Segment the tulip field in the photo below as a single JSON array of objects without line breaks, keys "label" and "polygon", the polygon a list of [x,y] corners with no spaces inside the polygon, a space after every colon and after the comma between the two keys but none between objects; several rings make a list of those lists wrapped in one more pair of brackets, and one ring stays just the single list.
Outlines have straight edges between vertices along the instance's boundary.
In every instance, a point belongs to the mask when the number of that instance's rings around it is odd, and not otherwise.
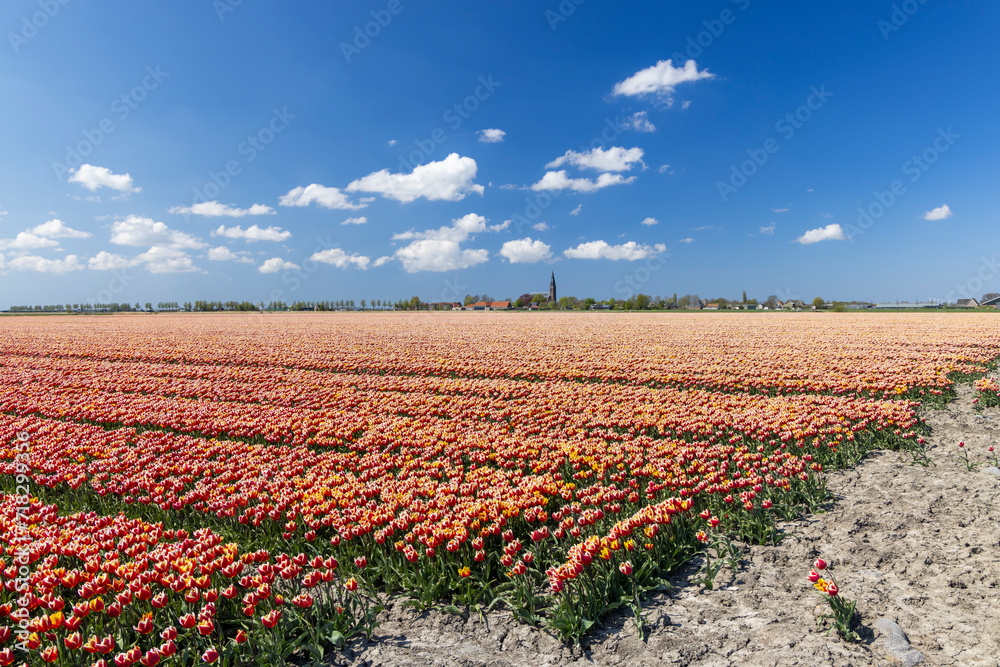
[{"label": "tulip field", "polygon": [[665,587],[667,574],[725,536],[758,543],[779,540],[776,523],[826,502],[823,468],[856,464],[872,448],[920,448],[919,405],[949,400],[956,382],[975,380],[984,404],[996,405],[998,385],[984,377],[1000,354],[995,318],[988,315],[917,314],[303,313],[299,314],[195,314],[3,318],[0,333],[0,665],[300,664],[320,660],[356,635],[372,635],[382,606],[393,595],[418,608],[464,614],[506,610],[569,641],[579,639],[613,609],[632,606],[640,623],[642,592]]}]

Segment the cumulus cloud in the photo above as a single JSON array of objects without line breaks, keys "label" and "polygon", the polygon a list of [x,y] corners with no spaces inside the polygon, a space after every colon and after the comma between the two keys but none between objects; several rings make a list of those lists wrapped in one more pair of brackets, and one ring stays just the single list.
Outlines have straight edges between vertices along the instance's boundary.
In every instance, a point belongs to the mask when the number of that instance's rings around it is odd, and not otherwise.
[{"label": "cumulus cloud", "polygon": [[136,264],[135,260],[130,260],[120,255],[101,250],[98,254],[88,260],[88,268],[92,270],[115,270],[128,267]]},{"label": "cumulus cloud", "polygon": [[660,61],[655,65],[639,71],[630,77],[616,84],[613,91],[615,96],[636,96],[655,95],[666,101],[668,105],[673,103],[673,94],[677,85],[715,77],[706,70],[699,71],[695,60],[688,60],[683,67],[673,67],[672,59]]},{"label": "cumulus cloud", "polygon": [[566,164],[582,168],[594,169],[601,172],[616,172],[629,171],[636,164],[642,164],[643,150],[637,147],[627,149],[614,146],[605,150],[597,147],[587,152],[581,153],[571,150],[566,151],[564,155],[545,165],[545,169],[554,169]]},{"label": "cumulus cloud", "polygon": [[145,263],[147,270],[157,274],[194,272],[201,271],[194,265],[190,256],[182,250],[176,247],[161,245],[156,245],[149,248],[146,252],[139,255],[135,258],[136,262]]},{"label": "cumulus cloud", "polygon": [[395,139],[391,139],[386,143],[390,146],[394,146],[398,144],[400,142],[399,141]]},{"label": "cumulus cloud", "polygon": [[359,203],[351,202],[347,196],[337,188],[324,186],[319,184],[311,184],[305,187],[300,186],[291,190],[279,199],[279,205],[284,206],[294,206],[303,207],[314,203],[325,208],[332,209],[354,210],[363,208],[373,199],[364,197]]},{"label": "cumulus cloud", "polygon": [[258,269],[258,271],[263,274],[276,273],[283,270],[296,270],[301,268],[297,265],[277,257],[266,260]]},{"label": "cumulus cloud", "polygon": [[27,231],[35,235],[50,238],[73,238],[80,239],[92,237],[91,233],[73,229],[67,226],[60,219],[52,219]]},{"label": "cumulus cloud", "polygon": [[625,179],[621,174],[601,173],[596,180],[592,180],[585,178],[569,178],[565,170],[546,172],[540,181],[532,185],[531,189],[536,191],[569,189],[578,192],[592,192],[610,186],[632,183],[636,179],[634,175]]},{"label": "cumulus cloud", "polygon": [[25,250],[45,248],[55,248],[59,246],[58,242],[52,239],[37,235],[29,231],[24,231],[17,234],[15,238],[11,239],[0,239],[0,250]]},{"label": "cumulus cloud", "polygon": [[930,221],[937,221],[946,219],[954,215],[948,205],[943,205],[926,212],[923,216],[924,219]]},{"label": "cumulus cloud", "polygon": [[568,213],[572,216],[578,216],[581,211],[583,206],[584,205],[580,204]]},{"label": "cumulus cloud", "polygon": [[487,143],[495,143],[502,142],[506,134],[503,130],[497,129],[484,129],[477,132],[480,142]]},{"label": "cumulus cloud", "polygon": [[666,248],[665,244],[656,244],[652,246],[637,243],[633,241],[618,245],[611,245],[602,240],[583,243],[568,249],[563,253],[566,257],[576,259],[602,259],[635,261],[653,257],[660,253],[665,252]]},{"label": "cumulus cloud", "polygon": [[245,251],[239,252],[235,252],[225,246],[218,246],[209,249],[206,256],[211,261],[233,261],[243,263],[254,263]]},{"label": "cumulus cloud", "polygon": [[445,271],[466,268],[488,261],[489,253],[484,249],[463,249],[460,244],[476,233],[501,231],[509,226],[510,220],[498,225],[488,226],[486,218],[477,214],[471,213],[463,217],[453,220],[451,225],[421,232],[412,230],[394,235],[392,240],[411,240],[410,244],[396,251],[393,257],[399,260],[407,272],[430,271]]},{"label": "cumulus cloud", "polygon": [[428,240],[417,240],[407,246],[396,251],[394,256],[401,261],[403,268],[408,272],[431,271],[440,272],[468,268],[488,261],[489,252],[484,249],[462,249],[457,242],[445,240]]},{"label": "cumulus cloud", "polygon": [[262,228],[257,225],[253,225],[245,230],[240,226],[228,227],[222,225],[211,231],[211,237],[223,237],[233,239],[242,239],[249,242],[262,241],[269,241],[278,242],[283,241],[291,237],[291,232],[284,230],[280,227],[270,226],[266,228]]},{"label": "cumulus cloud", "polygon": [[102,187],[107,187],[125,193],[140,192],[141,188],[135,188],[132,177],[128,174],[114,174],[107,168],[83,163],[79,168],[70,170],[69,182],[79,183],[89,190],[94,191]]},{"label": "cumulus cloud", "polygon": [[171,248],[180,248],[199,249],[207,246],[204,242],[186,233],[170,229],[165,223],[134,215],[130,215],[123,220],[119,220],[112,223],[112,230],[111,243],[118,245],[141,246],[161,246]]},{"label": "cumulus cloud", "polygon": [[34,255],[28,255],[17,257],[6,263],[6,267],[14,270],[56,274],[59,275],[78,270],[83,270],[84,266],[76,255],[71,254],[62,259],[49,259]]},{"label": "cumulus cloud", "polygon": [[456,153],[452,153],[442,160],[415,167],[411,173],[390,173],[387,168],[351,182],[345,189],[350,192],[367,192],[379,194],[384,197],[407,203],[421,197],[431,200],[460,201],[469,193],[483,194],[484,187],[473,182],[477,172],[477,165],[474,159],[460,156]]},{"label": "cumulus cloud", "polygon": [[341,269],[345,269],[352,265],[362,270],[366,270],[371,262],[369,257],[357,254],[349,255],[340,248],[331,248],[313,254],[309,259],[313,261],[329,264]]},{"label": "cumulus cloud", "polygon": [[532,228],[538,231],[546,231],[551,228],[543,221],[532,225]]},{"label": "cumulus cloud", "polygon": [[260,204],[254,204],[249,208],[243,209],[220,203],[214,200],[195,204],[187,207],[178,206],[170,208],[169,212],[173,214],[190,214],[208,217],[238,217],[275,214],[274,208]]},{"label": "cumulus cloud", "polygon": [[847,240],[847,237],[839,224],[835,223],[826,226],[808,231],[796,239],[795,242],[802,244],[810,244],[823,241],[834,240]]},{"label": "cumulus cloud", "polygon": [[381,256],[373,262],[372,267],[379,267],[384,265],[392,260],[392,256]]},{"label": "cumulus cloud", "polygon": [[656,129],[655,125],[648,120],[648,112],[644,111],[639,111],[626,118],[621,125],[626,128],[641,132],[654,132]]},{"label": "cumulus cloud", "polygon": [[527,238],[505,242],[502,247],[499,254],[509,260],[512,264],[521,263],[535,263],[546,260],[551,258],[550,246],[539,240],[532,240],[529,236]]},{"label": "cumulus cloud", "polygon": [[766,235],[773,235],[775,231],[776,225],[773,221],[769,226],[761,226],[759,229],[760,233]]},{"label": "cumulus cloud", "polygon": [[657,225],[659,221],[652,217],[648,217],[642,220],[640,224],[647,226],[652,226]]},{"label": "cumulus cloud", "polygon": [[696,240],[695,239],[691,237],[685,237],[687,238],[680,239],[679,242],[682,243],[688,244],[692,243]]},{"label": "cumulus cloud", "polygon": [[366,224],[368,221],[367,217],[363,216],[357,217],[350,217],[344,220],[340,225],[359,225]]}]

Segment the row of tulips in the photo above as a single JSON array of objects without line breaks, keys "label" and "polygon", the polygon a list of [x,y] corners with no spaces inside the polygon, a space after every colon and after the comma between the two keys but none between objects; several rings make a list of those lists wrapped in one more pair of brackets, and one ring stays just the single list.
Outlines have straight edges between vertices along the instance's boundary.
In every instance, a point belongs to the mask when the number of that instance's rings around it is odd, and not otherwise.
[{"label": "row of tulips", "polygon": [[533,318],[516,315],[390,315],[374,318],[362,315],[331,314],[314,316],[178,316],[95,318],[4,323],[7,335],[0,344],[0,357],[41,356],[48,358],[180,364],[198,369],[197,376],[209,377],[214,367],[229,375],[234,368],[259,369],[273,378],[291,370],[317,370],[370,375],[411,375],[419,377],[506,378],[654,383],[732,391],[800,391],[859,392],[880,396],[948,390],[952,373],[977,374],[1000,352],[991,318],[956,315],[894,315],[873,317],[867,313],[824,318],[806,314],[731,318],[712,317],[580,316]]}]

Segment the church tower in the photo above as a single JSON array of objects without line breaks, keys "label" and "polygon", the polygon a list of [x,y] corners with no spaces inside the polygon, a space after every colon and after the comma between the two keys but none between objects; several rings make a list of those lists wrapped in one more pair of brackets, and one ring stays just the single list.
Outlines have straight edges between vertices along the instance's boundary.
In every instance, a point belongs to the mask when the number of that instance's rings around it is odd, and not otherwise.
[{"label": "church tower", "polygon": [[556,284],[554,276],[554,272],[552,272],[550,283],[548,302],[557,302],[556,288]]}]

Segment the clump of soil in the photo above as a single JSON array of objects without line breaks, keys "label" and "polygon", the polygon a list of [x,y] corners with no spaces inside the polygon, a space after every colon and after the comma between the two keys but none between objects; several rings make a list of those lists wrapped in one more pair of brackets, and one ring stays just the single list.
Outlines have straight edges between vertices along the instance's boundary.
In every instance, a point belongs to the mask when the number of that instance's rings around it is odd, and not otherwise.
[{"label": "clump of soil", "polygon": [[[836,499],[827,513],[807,516],[783,525],[784,539],[776,546],[748,546],[739,572],[721,571],[712,592],[688,582],[700,565],[697,559],[673,577],[675,588],[645,602],[648,625],[641,637],[628,611],[610,617],[578,647],[566,646],[542,630],[521,625],[504,612],[469,618],[438,612],[420,613],[398,604],[389,605],[372,642],[354,641],[332,664],[398,667],[413,665],[470,666],[614,665],[663,663],[685,665],[829,665],[848,667],[895,664],[874,633],[875,622],[882,616],[899,624],[926,665],[1000,666],[1000,479],[983,471],[985,464],[971,471],[959,461],[957,442],[962,439],[972,461],[986,461],[988,445],[1000,446],[1000,408],[974,411],[972,386],[958,386],[958,398],[942,410],[927,410],[922,417],[932,430],[926,442],[933,465],[913,464],[913,455],[877,451],[854,469],[829,473],[829,486]],[[826,604],[804,577],[819,555],[829,562],[846,598],[858,600],[856,629],[863,641],[852,645],[815,625]]]}]

